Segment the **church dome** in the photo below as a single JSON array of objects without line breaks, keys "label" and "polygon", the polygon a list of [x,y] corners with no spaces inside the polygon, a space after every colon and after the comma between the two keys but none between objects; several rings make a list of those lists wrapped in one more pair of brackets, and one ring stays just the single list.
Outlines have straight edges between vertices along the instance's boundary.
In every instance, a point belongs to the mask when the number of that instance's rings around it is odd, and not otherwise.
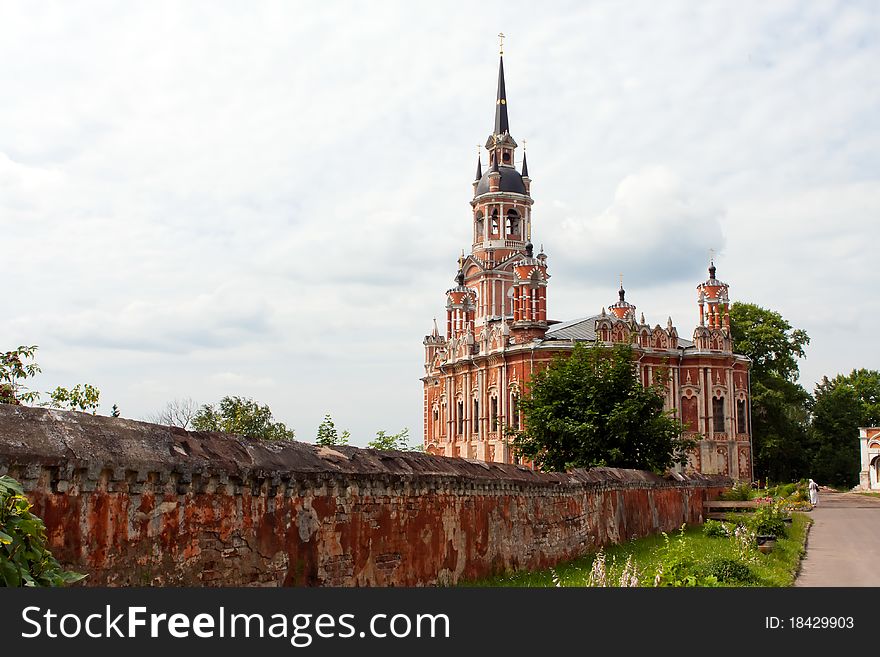
[{"label": "church dome", "polygon": [[[526,195],[527,193],[522,177],[513,167],[502,165],[497,168],[501,175],[500,184],[500,191],[505,192],[511,192]],[[493,172],[489,169],[481,178],[476,188],[475,197],[489,192],[489,175]]]}]

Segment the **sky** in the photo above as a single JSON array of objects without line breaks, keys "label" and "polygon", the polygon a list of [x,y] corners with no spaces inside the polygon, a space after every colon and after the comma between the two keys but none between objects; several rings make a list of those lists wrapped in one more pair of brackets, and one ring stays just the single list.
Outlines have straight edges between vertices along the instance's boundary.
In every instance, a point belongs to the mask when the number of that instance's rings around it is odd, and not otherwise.
[{"label": "sky", "polygon": [[116,404],[125,418],[145,419],[174,399],[190,398],[201,405],[235,394],[263,402],[304,441],[312,441],[325,413],[358,444],[407,426],[413,443],[422,439],[423,337],[445,317],[445,291],[452,286],[461,249],[470,249],[472,182],[477,148],[493,130],[499,33],[503,31],[510,133],[527,147],[533,199],[532,239],[549,255],[548,315],[562,321],[595,314],[615,299],[620,274],[630,300],[652,325],[671,317],[683,337],[690,336],[698,319],[695,286],[705,279],[710,250],[733,299],[772,308],[811,337],[800,380],[809,391],[822,376],[880,367],[877,250],[880,234],[880,6],[875,2],[708,1],[472,2],[0,2],[0,245],[5,303],[0,311],[0,350],[38,344],[36,390],[87,382],[101,389],[101,414]]}]

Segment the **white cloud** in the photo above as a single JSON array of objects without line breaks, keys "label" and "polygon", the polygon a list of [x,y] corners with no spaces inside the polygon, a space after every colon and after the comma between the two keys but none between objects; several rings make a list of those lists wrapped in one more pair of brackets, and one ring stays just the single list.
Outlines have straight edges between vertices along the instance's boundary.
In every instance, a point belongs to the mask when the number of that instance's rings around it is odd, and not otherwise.
[{"label": "white cloud", "polygon": [[486,139],[494,110],[496,29],[509,34],[505,64],[513,136],[527,139],[535,199],[533,239],[545,245],[551,269],[550,313],[561,320],[592,313],[614,300],[618,273],[624,273],[627,296],[655,323],[671,314],[684,335],[694,324],[693,288],[705,276],[706,249],[717,248],[719,271],[736,297],[775,307],[813,337],[804,371],[809,378],[851,366],[880,367],[873,341],[870,247],[877,240],[880,86],[876,84],[880,21],[871,3],[568,3],[545,6],[512,1],[430,6],[390,1],[353,6],[264,3],[256,7],[196,3],[4,5],[0,34],[1,67],[0,142],[0,240],[8,302],[0,318],[0,346],[38,343],[45,387],[89,380],[131,417],[140,417],[178,396],[209,403],[226,394],[252,395],[307,439],[328,411],[363,444],[379,429],[421,431],[422,338],[443,308],[460,248],[469,246],[473,145]]}]

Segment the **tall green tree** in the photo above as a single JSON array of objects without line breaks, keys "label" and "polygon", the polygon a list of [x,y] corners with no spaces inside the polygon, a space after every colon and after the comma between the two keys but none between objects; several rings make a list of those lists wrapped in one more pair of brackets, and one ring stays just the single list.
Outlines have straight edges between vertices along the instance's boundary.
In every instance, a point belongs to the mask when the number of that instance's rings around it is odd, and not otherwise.
[{"label": "tall green tree", "polygon": [[294,440],[294,431],[281,422],[274,422],[269,405],[261,405],[251,399],[235,396],[226,396],[216,406],[208,404],[202,406],[192,420],[193,430],[221,432],[268,440]]},{"label": "tall green tree", "polygon": [[730,307],[731,329],[734,352],[748,356],[752,360],[751,377],[752,431],[754,465],[756,476],[783,482],[810,476],[811,446],[808,430],[810,394],[798,384],[799,360],[805,357],[805,348],[811,340],[805,331],[795,328],[777,312],[749,303],[736,302]]},{"label": "tall green tree", "polygon": [[326,414],[321,424],[319,425],[317,433],[316,444],[328,446],[339,445],[348,445],[350,438],[350,432],[344,429],[340,436],[330,415]]},{"label": "tall green tree", "polygon": [[860,458],[858,442],[859,426],[880,426],[880,371],[860,369],[852,371],[849,375],[838,375],[832,379],[825,377],[815,388],[811,431],[816,449],[813,459],[813,477],[819,481],[835,486],[850,487],[857,484],[860,467]]},{"label": "tall green tree", "polygon": [[529,390],[519,402],[525,428],[514,435],[514,447],[519,455],[531,460],[543,470],[562,471],[572,468],[602,466],[663,471],[675,463],[684,463],[695,442],[684,438],[682,424],[665,412],[661,383],[644,388],[638,377],[633,348],[628,345],[618,345],[610,349],[600,345],[576,344],[569,358],[558,357],[547,368],[536,373],[529,384]]}]

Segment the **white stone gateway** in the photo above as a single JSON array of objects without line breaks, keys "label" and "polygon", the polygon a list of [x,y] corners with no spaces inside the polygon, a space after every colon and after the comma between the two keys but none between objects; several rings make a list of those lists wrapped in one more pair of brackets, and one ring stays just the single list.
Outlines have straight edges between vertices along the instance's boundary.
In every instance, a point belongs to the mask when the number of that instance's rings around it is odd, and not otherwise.
[{"label": "white stone gateway", "polygon": [[880,490],[880,427],[859,428],[860,436],[861,469],[860,476],[860,488],[866,490]]}]

